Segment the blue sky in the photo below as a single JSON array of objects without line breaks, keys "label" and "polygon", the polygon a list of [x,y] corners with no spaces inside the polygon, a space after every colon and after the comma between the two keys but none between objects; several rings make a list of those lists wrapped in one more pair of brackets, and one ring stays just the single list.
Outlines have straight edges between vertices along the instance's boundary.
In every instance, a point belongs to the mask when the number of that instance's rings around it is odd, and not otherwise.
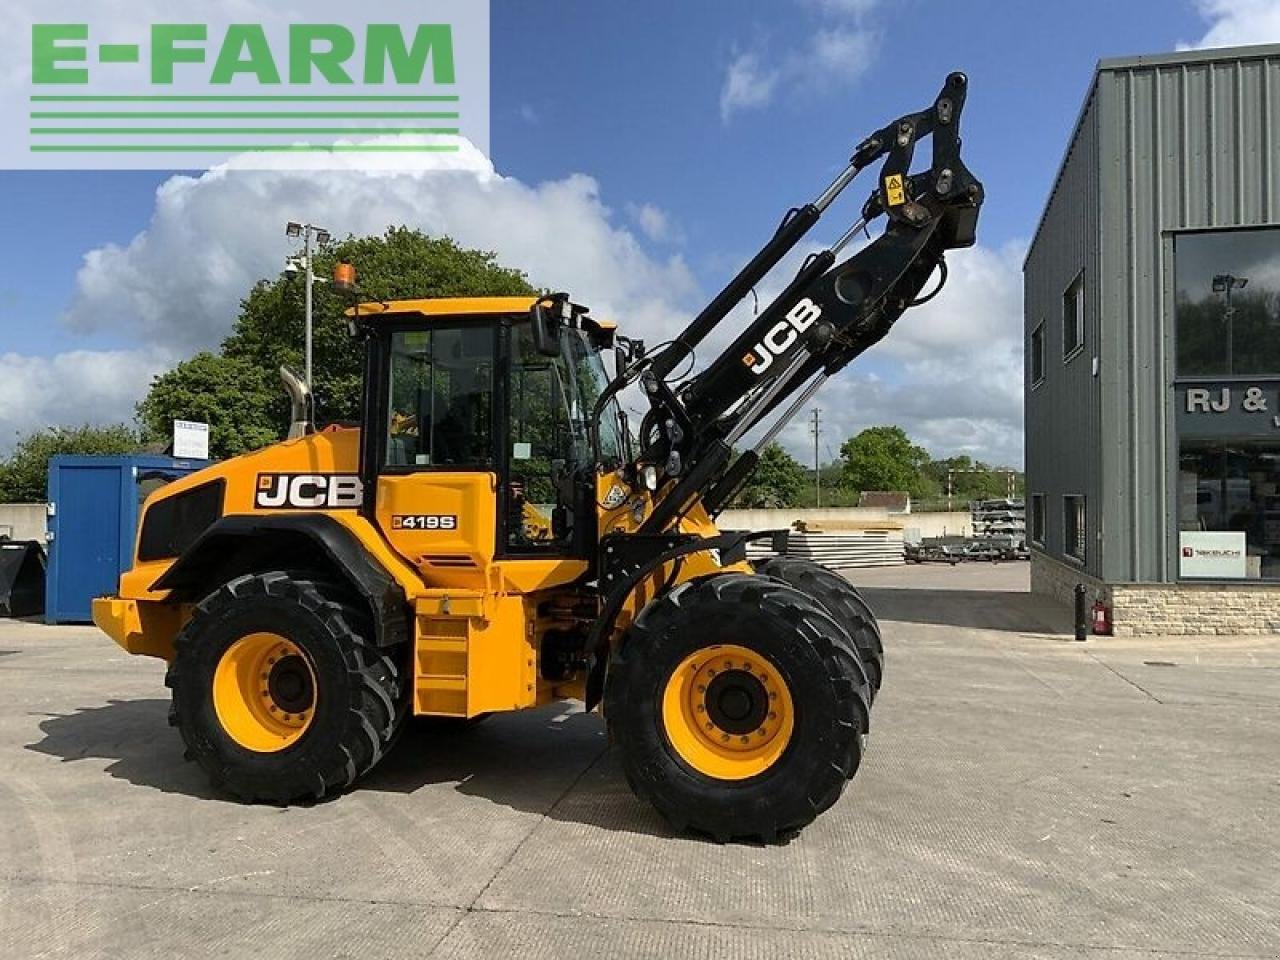
[{"label": "blue sky", "polygon": [[[908,0],[764,0],[620,3],[579,0],[492,0],[492,160],[510,184],[508,216],[547,216],[554,248],[556,216],[565,220],[560,260],[528,253],[504,235],[486,235],[481,200],[462,209],[426,185],[440,220],[418,210],[413,189],[394,190],[375,205],[383,221],[437,224],[527,270],[535,281],[593,288],[624,324],[635,306],[641,327],[656,335],[695,311],[772,230],[785,208],[811,198],[841,166],[856,140],[891,118],[929,103],[948,70],[963,69],[972,80],[964,131],[968,163],[988,188],[979,241],[965,281],[899,341],[865,358],[824,398],[833,448],[843,432],[893,418],[938,453],[965,451],[1012,463],[1020,459],[1020,347],[1016,341],[1021,249],[1031,234],[1098,58],[1171,49],[1180,44],[1280,40],[1278,0],[1152,0],[1058,4]],[[0,451],[20,432],[57,420],[127,418],[150,373],[219,338],[234,317],[234,297],[198,296],[200,307],[175,303],[171,313],[205,310],[198,321],[138,319],[138,291],[105,290],[116,273],[172,274],[172,283],[216,282],[182,265],[205,257],[207,236],[234,230],[234,190],[200,180],[191,194],[208,200],[156,200],[169,173],[0,173],[0,202],[8,228],[0,232],[0,372],[10,373],[11,388],[0,387]],[[234,282],[274,273],[288,250],[280,237],[279,257],[235,258]],[[845,227],[870,186],[858,184],[851,199],[814,232],[814,240],[831,239]],[[950,391],[935,393],[937,365],[949,359],[970,370]],[[108,385],[76,371],[116,364],[128,383]],[[957,358],[956,335],[995,344]],[[87,253],[113,251],[95,273],[80,271]],[[302,194],[295,182],[271,194],[283,203]],[[40,397],[41,380],[63,379],[56,396]],[[788,433],[788,444],[803,449],[803,431]],[[172,225],[190,215],[189,231]]]}]

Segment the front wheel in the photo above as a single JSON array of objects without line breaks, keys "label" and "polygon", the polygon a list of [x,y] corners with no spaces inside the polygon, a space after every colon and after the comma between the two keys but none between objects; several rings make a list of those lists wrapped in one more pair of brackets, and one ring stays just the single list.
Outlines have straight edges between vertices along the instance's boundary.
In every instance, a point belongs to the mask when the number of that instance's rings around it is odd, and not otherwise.
[{"label": "front wheel", "polygon": [[692,828],[724,841],[736,838],[772,840],[801,828],[834,803],[860,762],[867,710],[865,678],[852,676],[842,660],[843,631],[821,607],[787,585],[766,578],[740,574],[721,574],[683,585],[648,605],[636,620],[611,664],[604,707],[611,738],[621,753],[624,770],[635,793],[652,803],[677,829]]},{"label": "front wheel", "polygon": [[367,614],[358,604],[347,602],[337,587],[280,571],[238,577],[204,599],[175,641],[175,657],[165,679],[173,694],[170,716],[186,743],[188,753],[206,772],[215,786],[248,801],[283,803],[321,797],[348,786],[380,761],[396,732],[406,706],[403,677],[395,652],[373,647]]}]

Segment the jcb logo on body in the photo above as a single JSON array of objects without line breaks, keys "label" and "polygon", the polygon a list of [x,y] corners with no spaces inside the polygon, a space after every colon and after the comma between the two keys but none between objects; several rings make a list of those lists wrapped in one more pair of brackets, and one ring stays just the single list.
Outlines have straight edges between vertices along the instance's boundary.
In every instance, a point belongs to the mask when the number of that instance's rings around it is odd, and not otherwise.
[{"label": "jcb logo on body", "polygon": [[255,506],[264,509],[347,509],[359,507],[363,502],[363,486],[359,476],[344,474],[306,474],[264,473],[258,475],[255,496]]},{"label": "jcb logo on body", "polygon": [[751,369],[754,374],[761,375],[772,366],[775,358],[786,352],[822,315],[822,309],[809,298],[804,298],[795,305],[784,318],[772,327],[743,359],[743,363]]}]

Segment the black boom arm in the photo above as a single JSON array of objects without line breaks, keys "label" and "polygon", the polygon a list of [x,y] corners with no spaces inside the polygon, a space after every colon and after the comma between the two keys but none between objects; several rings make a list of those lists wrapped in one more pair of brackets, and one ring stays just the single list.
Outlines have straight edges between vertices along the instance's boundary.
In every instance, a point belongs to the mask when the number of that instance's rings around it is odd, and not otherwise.
[{"label": "black boom arm", "polygon": [[[966,76],[953,72],[929,109],[901,117],[858,144],[847,167],[816,200],[789,212],[771,240],[666,348],[624,373],[600,403],[639,377],[652,408],[641,429],[641,464],[659,469],[663,491],[642,532],[664,531],[700,497],[713,513],[728,502],[749,477],[759,457],[750,450],[729,467],[734,443],[791,399],[791,404],[756,448],[764,447],[823,381],[882,338],[906,310],[932,297],[946,279],[945,250],[973,245],[983,189],[961,160],[960,120],[967,90]],[[863,207],[860,219],[830,248],[809,257],[787,287],[704,370],[675,387],[666,379],[769,271],[792,249],[862,170],[882,159],[877,186]],[[840,252],[881,215],[887,219],[883,233],[842,262]],[[932,138],[932,166],[916,175],[909,172],[917,143]],[[932,293],[922,293],[935,271],[940,274]]]}]

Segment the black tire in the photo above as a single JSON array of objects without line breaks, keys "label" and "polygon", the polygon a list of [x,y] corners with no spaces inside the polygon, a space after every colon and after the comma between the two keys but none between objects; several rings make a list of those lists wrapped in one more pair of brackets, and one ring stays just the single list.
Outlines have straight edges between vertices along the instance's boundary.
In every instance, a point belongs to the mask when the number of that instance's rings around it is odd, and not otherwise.
[{"label": "black tire", "polygon": [[819,603],[848,633],[862,661],[871,689],[872,702],[882,685],[885,666],[883,644],[878,624],[873,612],[852,583],[838,574],[812,561],[773,556],[755,566],[759,573],[785,582]]},{"label": "black tire", "polygon": [[[189,756],[205,770],[215,787],[250,802],[286,803],[319,799],[349,786],[379,763],[397,733],[408,704],[401,661],[404,650],[380,650],[372,645],[367,612],[336,586],[280,571],[238,577],[204,598],[175,641],[175,657],[165,678],[172,691],[170,722],[179,728]],[[278,634],[298,647],[309,662],[315,683],[313,717],[298,740],[276,752],[260,752],[243,747],[225,731],[214,706],[213,677],[221,657],[237,639],[258,631]]]},{"label": "black tire", "polygon": [[[843,630],[822,608],[786,584],[764,577],[729,572],[684,584],[646,606],[628,632],[610,664],[605,697],[605,714],[612,741],[619,750],[627,780],[636,794],[651,803],[677,830],[695,829],[723,842],[738,838],[772,842],[802,828],[836,801],[860,763],[867,711],[865,679],[856,684],[842,660]],[[785,749],[763,772],[743,779],[719,779],[696,769],[679,755],[664,725],[663,697],[669,680],[684,660],[702,649],[720,644],[738,645],[765,659],[785,683],[793,705],[793,729]]]}]

